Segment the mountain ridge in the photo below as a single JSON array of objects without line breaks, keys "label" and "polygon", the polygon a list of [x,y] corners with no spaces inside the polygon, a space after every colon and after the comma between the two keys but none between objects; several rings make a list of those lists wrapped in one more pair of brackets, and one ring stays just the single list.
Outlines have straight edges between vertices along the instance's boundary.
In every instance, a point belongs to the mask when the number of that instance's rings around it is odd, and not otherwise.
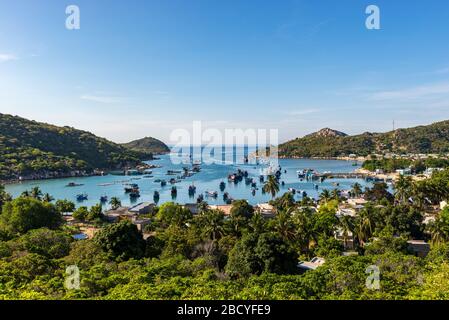
[{"label": "mountain ridge", "polygon": [[423,125],[381,133],[366,132],[361,134],[355,135],[320,134],[324,129],[324,132],[341,132],[333,129],[326,128],[314,133],[288,141],[279,145],[278,152],[280,157],[302,157],[306,158],[317,157],[329,158],[344,157],[353,154],[360,156],[367,156],[371,154],[401,153],[436,153],[438,154],[449,153],[449,120],[445,120],[427,125]]}]

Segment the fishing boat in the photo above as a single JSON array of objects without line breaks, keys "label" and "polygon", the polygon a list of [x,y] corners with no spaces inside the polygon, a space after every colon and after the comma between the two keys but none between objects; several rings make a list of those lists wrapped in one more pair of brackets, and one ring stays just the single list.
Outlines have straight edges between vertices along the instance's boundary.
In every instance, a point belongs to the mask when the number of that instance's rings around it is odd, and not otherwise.
[{"label": "fishing boat", "polygon": [[155,183],[159,183],[163,180],[159,179],[154,180]]},{"label": "fishing boat", "polygon": [[76,197],[77,201],[81,201],[88,200],[88,195],[85,193],[81,194],[78,194]]},{"label": "fishing boat", "polygon": [[189,195],[192,196],[196,193],[196,186],[192,185],[190,185],[188,191]]},{"label": "fishing boat", "polygon": [[161,180],[160,184],[161,182],[161,187],[163,187],[167,185],[167,182],[165,180]]},{"label": "fishing boat", "polygon": [[225,190],[226,186],[225,182],[222,181],[222,183],[221,181],[219,187],[222,192]]},{"label": "fishing boat", "polygon": [[71,182],[67,184],[66,187],[74,187],[83,186],[83,184],[78,184],[74,182]]},{"label": "fishing boat", "polygon": [[214,198],[217,198],[218,194],[218,192],[214,191],[207,191],[205,192],[206,196]]},{"label": "fishing boat", "polygon": [[197,199],[197,203],[200,203],[204,201],[204,197],[203,194],[200,194]]},{"label": "fishing boat", "polygon": [[177,190],[176,186],[173,186],[171,189],[171,193],[172,197],[176,197],[177,195]]},{"label": "fishing boat", "polygon": [[108,200],[108,196],[101,196],[100,199],[101,204],[102,203],[106,203]]},{"label": "fishing boat", "polygon": [[296,194],[296,189],[292,188],[290,188],[287,190],[293,194]]},{"label": "fishing boat", "polygon": [[140,192],[137,190],[134,191],[130,193],[129,192],[129,197],[132,198],[139,198],[140,196]]},{"label": "fishing boat", "polygon": [[153,198],[154,202],[157,203],[159,202],[160,196],[159,192],[158,191],[154,191]]},{"label": "fishing boat", "polygon": [[130,184],[124,188],[126,194],[127,193],[131,193],[139,190],[139,186],[136,184]]},{"label": "fishing boat", "polygon": [[183,171],[173,170],[168,170],[167,173],[167,175],[175,175],[183,173],[181,172]]}]

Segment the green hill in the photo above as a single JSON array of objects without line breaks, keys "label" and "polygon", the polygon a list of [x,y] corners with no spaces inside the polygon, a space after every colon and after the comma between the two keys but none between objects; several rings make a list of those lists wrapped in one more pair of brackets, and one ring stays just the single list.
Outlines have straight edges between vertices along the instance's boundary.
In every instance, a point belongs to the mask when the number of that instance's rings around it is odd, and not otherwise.
[{"label": "green hill", "polygon": [[429,125],[397,130],[385,133],[371,133],[367,132],[359,135],[349,136],[341,132],[326,128],[316,133],[284,143],[279,146],[279,157],[336,157],[347,156],[351,154],[355,154],[359,156],[366,156],[370,154],[377,154],[394,153],[398,154],[409,153],[421,153],[428,154],[430,153],[443,154],[449,153],[449,120]]},{"label": "green hill", "polygon": [[159,140],[151,137],[146,137],[141,139],[133,141],[128,143],[122,144],[123,146],[135,151],[148,153],[155,154],[164,154],[170,152],[169,148],[166,144]]},{"label": "green hill", "polygon": [[91,173],[95,169],[117,169],[138,164],[143,160],[148,160],[152,158],[151,154],[131,150],[88,132],[79,130],[69,127],[60,127],[28,120],[20,117],[2,114],[0,112],[0,179],[4,180],[17,179],[20,175],[29,178],[68,176],[87,173]]}]

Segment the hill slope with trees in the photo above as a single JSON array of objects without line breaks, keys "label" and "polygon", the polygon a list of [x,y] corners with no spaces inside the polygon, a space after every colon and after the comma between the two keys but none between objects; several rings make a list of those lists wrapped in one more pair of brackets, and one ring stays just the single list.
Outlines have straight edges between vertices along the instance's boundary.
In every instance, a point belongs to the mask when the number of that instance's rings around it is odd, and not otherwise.
[{"label": "hill slope with trees", "polygon": [[61,127],[29,120],[12,115],[0,114],[0,179],[5,180],[16,179],[20,176],[32,177],[65,176],[74,171],[90,172],[96,169],[116,169],[135,165],[144,160],[149,160],[153,157],[149,153],[132,150],[103,138],[98,137],[89,132],[79,130],[69,127]]},{"label": "hill slope with trees", "polygon": [[122,144],[125,147],[135,151],[148,153],[155,154],[164,154],[170,152],[169,148],[166,144],[159,140],[152,137],[146,137],[144,138],[132,141],[128,143]]},{"label": "hill slope with trees", "polygon": [[279,155],[282,157],[339,157],[354,154],[361,156],[366,156],[370,154],[400,153],[433,153],[442,154],[449,153],[449,120],[429,125],[397,130],[384,133],[372,133],[368,132],[358,135],[349,136],[341,132],[326,128],[316,133],[292,140],[282,144],[279,147]]}]

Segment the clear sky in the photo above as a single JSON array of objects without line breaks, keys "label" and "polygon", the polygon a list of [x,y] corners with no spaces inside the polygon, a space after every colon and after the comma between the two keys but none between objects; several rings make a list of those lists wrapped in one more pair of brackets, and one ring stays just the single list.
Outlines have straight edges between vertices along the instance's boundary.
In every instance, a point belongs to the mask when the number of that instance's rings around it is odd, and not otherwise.
[{"label": "clear sky", "polygon": [[[53,0],[0,0],[0,112],[60,125],[70,125],[121,142],[145,136],[153,136],[167,141],[172,129],[191,128],[193,120],[202,120],[206,126],[220,128],[277,128],[282,141],[328,127],[354,134],[366,131],[391,131],[393,119],[400,128],[449,119],[449,2],[445,0],[412,1],[398,0],[277,0],[73,0],[69,1]],[[81,13],[81,29],[69,31],[65,27],[65,7],[71,4],[79,5]],[[367,30],[365,26],[365,8],[372,3],[380,7],[381,13],[381,30]]]}]

